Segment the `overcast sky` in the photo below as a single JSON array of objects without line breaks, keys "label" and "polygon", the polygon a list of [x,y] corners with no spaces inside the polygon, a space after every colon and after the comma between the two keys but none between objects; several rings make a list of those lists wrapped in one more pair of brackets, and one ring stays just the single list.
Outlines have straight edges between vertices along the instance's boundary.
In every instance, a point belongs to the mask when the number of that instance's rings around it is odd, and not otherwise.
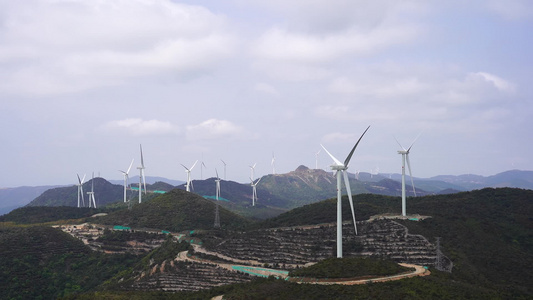
[{"label": "overcast sky", "polygon": [[[139,143],[143,146],[146,175],[186,180],[183,164],[189,166],[199,159],[206,167],[195,166],[192,179],[214,177],[216,168],[222,177],[224,168],[221,159],[227,163],[227,179],[249,183],[250,166],[256,163],[255,178],[272,173],[271,161],[274,153],[276,173],[287,173],[302,164],[314,168],[321,143],[342,162],[367,126],[371,125],[351,160],[349,172],[401,173],[401,159],[395,136],[406,149],[420,135],[410,152],[414,177],[467,174],[491,175],[511,169],[533,170],[533,102],[533,2],[526,0],[433,1],[279,0],[177,1],[163,0],[0,0],[0,87],[1,163],[0,188],[27,185],[74,184],[77,176],[94,172],[107,179],[122,179],[121,172],[135,159],[132,175],[138,175]],[[332,160],[323,151],[318,154],[318,166],[327,170]]]}]

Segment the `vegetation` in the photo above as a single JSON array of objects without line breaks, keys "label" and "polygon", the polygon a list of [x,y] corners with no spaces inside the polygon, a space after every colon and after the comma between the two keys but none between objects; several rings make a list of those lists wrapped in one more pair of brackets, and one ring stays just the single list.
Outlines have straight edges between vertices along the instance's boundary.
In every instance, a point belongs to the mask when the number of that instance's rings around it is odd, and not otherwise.
[{"label": "vegetation", "polygon": [[326,278],[352,278],[364,276],[386,276],[401,273],[411,269],[403,267],[394,262],[370,257],[350,257],[348,258],[330,258],[308,267],[291,271],[288,276],[295,277]]},{"label": "vegetation", "polygon": [[[224,294],[226,299],[425,299],[431,298],[452,299],[500,299],[531,298],[533,294],[529,279],[533,278],[533,227],[531,222],[533,190],[504,189],[486,189],[449,195],[442,195],[408,198],[406,211],[432,217],[422,221],[398,221],[409,228],[410,233],[421,234],[433,242],[435,237],[441,237],[442,252],[454,262],[453,272],[449,274],[431,269],[431,276],[355,286],[330,286],[304,285],[273,279],[259,279],[249,283],[224,286],[196,293],[130,292],[112,290],[126,286],[133,277],[189,248],[189,244],[176,242],[170,238],[160,247],[143,257],[118,254],[108,255],[91,251],[79,241],[57,229],[42,226],[0,227],[0,299],[50,299],[61,297],[86,299],[205,299]],[[91,220],[108,224],[162,229],[174,232],[195,229],[212,229],[214,218],[214,203],[194,194],[176,189],[135,206],[130,210],[118,210],[106,216]],[[212,230],[220,233],[220,238],[229,233],[225,229],[240,231],[256,227],[268,228],[334,222],[336,218],[336,199],[330,199],[293,210],[261,223],[254,223],[221,207],[220,213],[223,230]],[[0,221],[26,224],[88,217],[99,210],[62,207],[48,208],[27,207],[0,217]],[[299,270],[294,272],[309,272],[315,277],[353,277],[357,271],[365,268],[364,276],[374,269],[382,272],[381,263],[358,259],[341,261],[331,259],[309,268]],[[354,196],[357,220],[365,220],[374,214],[400,213],[401,205],[399,197],[363,194]],[[126,239],[144,237],[122,232],[108,232],[102,239],[119,243]],[[347,200],[343,202],[343,218],[351,221],[351,214]],[[196,237],[203,237],[199,231]]]},{"label": "vegetation", "polygon": [[108,255],[101,253],[91,252],[83,243],[58,229],[41,226],[31,226],[23,228],[13,227],[0,229],[0,299],[52,299],[71,294],[76,294],[89,291],[95,288],[118,272],[133,264],[138,258],[132,255],[125,254],[115,255]]},{"label": "vegetation", "polygon": [[41,207],[29,206],[16,209],[5,215],[0,216],[0,222],[11,222],[19,224],[31,224],[52,222],[60,220],[79,219],[87,218],[95,214],[103,212],[105,211],[101,209],[89,208],[81,208],[65,206],[51,207]]},{"label": "vegetation", "polygon": [[[133,206],[131,210],[122,210],[111,213],[107,216],[96,218],[95,222],[110,225],[119,225],[137,228],[153,228],[175,232],[198,229],[208,229],[213,228],[215,216],[215,203],[211,201],[192,193],[187,192],[180,189],[174,189],[174,190],[156,197],[150,201],[139,204]],[[219,211],[221,223],[224,228],[242,229],[252,222],[221,207]]]}]

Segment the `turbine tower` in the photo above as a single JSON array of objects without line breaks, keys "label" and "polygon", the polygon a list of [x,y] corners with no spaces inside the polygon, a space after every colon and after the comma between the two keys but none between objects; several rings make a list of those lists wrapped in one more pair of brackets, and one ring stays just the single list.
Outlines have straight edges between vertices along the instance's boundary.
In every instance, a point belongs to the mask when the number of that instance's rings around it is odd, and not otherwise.
[{"label": "turbine tower", "polygon": [[191,178],[190,174],[192,170],[195,166],[197,164],[198,160],[196,160],[192,167],[188,168],[185,165],[181,164],[185,169],[186,174],[187,173],[186,190],[188,192],[190,192]]},{"label": "turbine tower", "polygon": [[145,170],[144,162],[143,158],[142,145],[140,145],[141,165],[136,169],[139,169],[140,173],[139,180],[139,203],[142,203],[142,192],[143,188],[142,183],[144,183],[144,192],[146,195],[146,185],[145,174],[144,170]]},{"label": "turbine tower", "polygon": [[131,169],[132,165],[134,161],[134,159],[132,159],[132,160],[129,167],[126,171],[119,170],[122,174],[123,172],[124,180],[124,203],[128,202],[127,201],[127,189],[129,177],[129,173]]},{"label": "turbine tower", "polygon": [[251,185],[253,189],[252,198],[252,206],[255,206],[255,202],[257,199],[257,194],[256,187],[259,182],[261,179],[260,177],[254,184],[254,180],[251,178],[250,177],[251,183]]},{"label": "turbine tower", "polygon": [[352,214],[355,231],[357,235],[357,230],[355,216],[354,207],[352,199],[352,195],[347,172],[348,165],[351,158],[354,152],[360,141],[367,131],[370,126],[368,126],[350,152],[343,163],[342,163],[337,159],[322,145],[321,146],[329,156],[333,159],[334,163],[331,167],[332,170],[336,171],[337,183],[337,257],[342,259],[342,196],[341,183],[342,181],[341,176],[343,176],[348,196]]},{"label": "turbine tower", "polygon": [[420,135],[413,141],[413,142],[409,148],[405,149],[399,142],[396,138],[395,138],[397,142],[402,149],[403,150],[398,150],[398,154],[402,154],[402,216],[406,216],[406,199],[405,178],[405,162],[407,161],[408,166],[412,184],[413,192],[416,198],[416,192],[412,175],[409,157],[409,154],[410,150]]},{"label": "turbine tower", "polygon": [[96,209],[96,204],[94,194],[94,171],[92,175],[91,186],[91,192],[87,192],[87,193],[89,196],[89,208],[91,208],[91,203]]},{"label": "turbine tower", "polygon": [[78,181],[78,200],[77,204],[79,205],[76,207],[80,208],[80,196],[81,194],[82,203],[82,207],[85,206],[84,196],[83,189],[83,184],[85,179],[85,175],[84,174],[83,179],[80,179],[79,175],[77,173]]},{"label": "turbine tower", "polygon": [[216,228],[220,228],[220,222],[219,209],[219,205],[218,201],[220,196],[220,178],[219,178],[217,170],[215,168],[216,174],[217,176],[215,180],[216,184],[216,205],[215,216],[214,227]]}]

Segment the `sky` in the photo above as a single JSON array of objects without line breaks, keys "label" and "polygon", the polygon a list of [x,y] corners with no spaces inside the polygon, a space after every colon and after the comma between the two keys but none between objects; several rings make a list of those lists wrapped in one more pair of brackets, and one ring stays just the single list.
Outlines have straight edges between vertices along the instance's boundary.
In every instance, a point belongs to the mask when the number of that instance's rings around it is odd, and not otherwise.
[{"label": "sky", "polygon": [[289,172],[301,165],[328,170],[332,160],[321,150],[320,143],[342,162],[365,129],[370,125],[349,164],[349,172],[401,173],[401,158],[397,141],[406,149],[418,137],[409,154],[414,177],[426,178],[438,175],[478,174],[486,176],[513,169],[533,170],[533,102],[533,2],[526,0],[423,1],[419,0],[291,0],[173,1],[169,0],[0,0],[0,130],[2,168],[0,187],[76,184],[76,174],[119,180],[134,158],[131,176],[137,175],[142,144],[146,175],[186,181],[183,165],[190,167],[198,159],[191,178],[204,179],[222,174],[226,162],[226,179],[249,184],[250,165],[256,164],[254,176]]}]

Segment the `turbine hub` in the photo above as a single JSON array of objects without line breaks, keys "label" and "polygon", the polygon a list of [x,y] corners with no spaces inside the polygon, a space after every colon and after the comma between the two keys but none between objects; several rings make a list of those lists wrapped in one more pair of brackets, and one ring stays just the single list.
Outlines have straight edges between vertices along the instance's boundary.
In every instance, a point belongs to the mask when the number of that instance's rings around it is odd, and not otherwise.
[{"label": "turbine hub", "polygon": [[343,165],[332,165],[330,166],[332,170],[340,171],[345,170],[348,168]]}]

